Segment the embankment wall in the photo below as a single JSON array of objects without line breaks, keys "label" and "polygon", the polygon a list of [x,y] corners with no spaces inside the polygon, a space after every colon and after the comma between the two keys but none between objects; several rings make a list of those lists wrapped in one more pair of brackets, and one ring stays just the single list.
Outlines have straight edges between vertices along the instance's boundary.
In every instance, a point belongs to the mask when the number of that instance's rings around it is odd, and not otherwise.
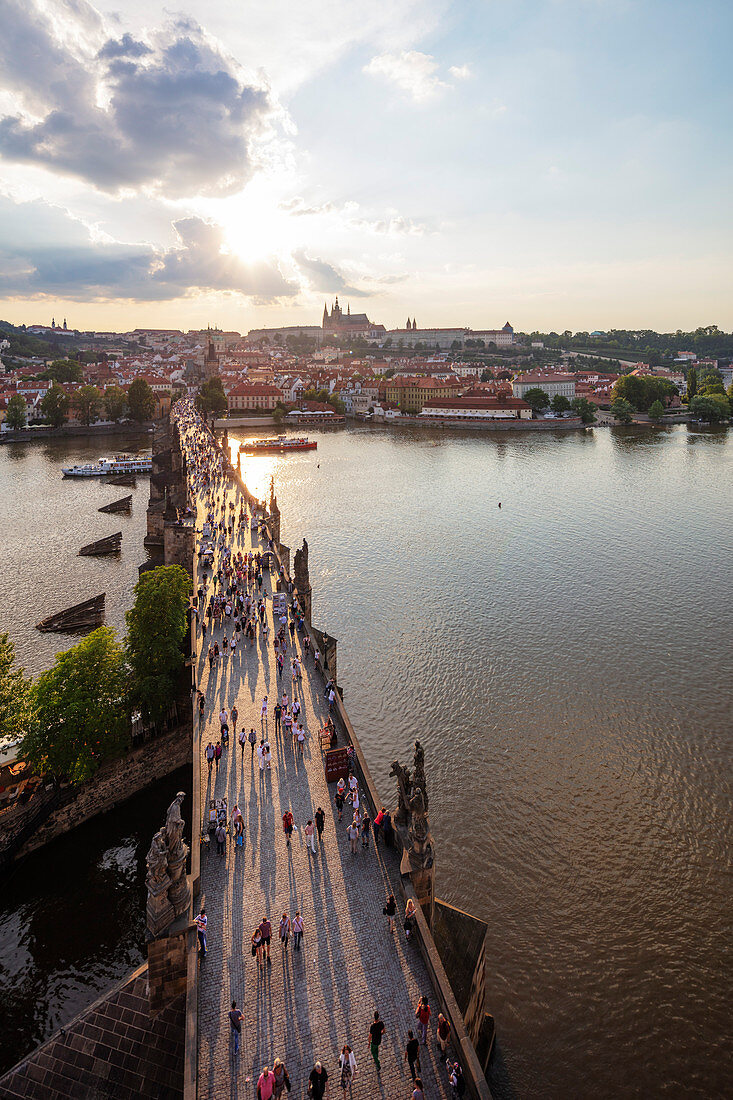
[{"label": "embankment wall", "polygon": [[38,830],[17,852],[15,858],[22,858],[59,836],[86,822],[98,814],[108,811],[149,785],[192,761],[192,737],[191,722],[190,717],[168,733],[160,735],[138,748],[132,749],[123,757],[102,766],[92,779],[80,786],[77,792],[69,788],[62,805],[54,810]]}]

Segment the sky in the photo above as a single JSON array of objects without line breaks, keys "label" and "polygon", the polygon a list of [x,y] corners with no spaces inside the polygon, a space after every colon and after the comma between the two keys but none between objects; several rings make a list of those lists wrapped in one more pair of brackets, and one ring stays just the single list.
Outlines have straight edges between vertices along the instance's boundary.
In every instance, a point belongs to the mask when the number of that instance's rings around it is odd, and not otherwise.
[{"label": "sky", "polygon": [[124,331],[138,326],[235,329],[320,323],[324,302],[335,298],[390,328],[415,317],[419,326],[501,327],[507,320],[524,332],[622,328],[689,329],[713,323],[733,330],[732,234],[733,4],[727,0],[373,0],[367,5],[350,0],[181,0],[181,9],[150,0],[0,0],[0,319],[42,325],[66,317],[73,328]]}]

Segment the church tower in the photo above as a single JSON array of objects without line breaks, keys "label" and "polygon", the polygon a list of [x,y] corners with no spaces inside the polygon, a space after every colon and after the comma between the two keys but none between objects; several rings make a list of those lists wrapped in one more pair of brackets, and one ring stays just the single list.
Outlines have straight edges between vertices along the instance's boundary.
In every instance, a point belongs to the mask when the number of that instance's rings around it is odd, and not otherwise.
[{"label": "church tower", "polygon": [[327,327],[329,317],[328,312],[327,303],[324,302],[324,307],[322,323],[322,328],[325,330]]},{"label": "church tower", "polygon": [[219,358],[215,350],[214,343],[210,339],[207,351],[204,361],[204,377],[207,381],[212,378],[219,377]]}]

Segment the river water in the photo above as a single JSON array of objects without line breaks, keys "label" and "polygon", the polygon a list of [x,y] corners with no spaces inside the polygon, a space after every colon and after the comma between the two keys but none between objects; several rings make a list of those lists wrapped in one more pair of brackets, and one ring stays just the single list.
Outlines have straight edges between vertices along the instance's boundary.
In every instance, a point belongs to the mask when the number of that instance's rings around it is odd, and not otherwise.
[{"label": "river water", "polygon": [[[349,712],[380,790],[392,800],[391,759],[409,760],[416,735],[425,746],[439,895],[489,922],[487,998],[498,1028],[498,1052],[491,1073],[492,1091],[499,1097],[722,1096],[729,1088],[730,898],[731,565],[733,444],[730,433],[625,429],[537,436],[363,428],[317,433],[318,452],[242,459],[248,484],[261,497],[274,475],[286,543],[309,541],[314,623],[339,638],[339,675]],[[4,507],[9,466],[21,491],[36,503],[38,471],[47,469],[45,529],[74,527],[74,545],[88,540],[89,506],[68,518],[69,494],[56,475],[61,456],[50,445],[44,456],[30,446],[21,459],[0,450],[0,482]],[[42,616],[15,611],[31,584],[58,583],[46,539],[34,540],[33,509],[22,523],[13,584],[2,592],[7,621],[27,664],[41,651],[28,623]],[[25,977],[48,973],[60,987],[65,963],[51,938],[25,951]],[[6,903],[0,930],[12,919],[28,925],[35,903],[20,890]],[[121,933],[104,957],[128,962],[130,937]],[[137,825],[124,808],[117,811],[119,832],[129,838]],[[0,966],[8,967],[8,942],[0,935]],[[90,982],[98,964],[90,933]],[[98,861],[116,846],[101,839]],[[66,1003],[50,996],[60,1020]]]}]

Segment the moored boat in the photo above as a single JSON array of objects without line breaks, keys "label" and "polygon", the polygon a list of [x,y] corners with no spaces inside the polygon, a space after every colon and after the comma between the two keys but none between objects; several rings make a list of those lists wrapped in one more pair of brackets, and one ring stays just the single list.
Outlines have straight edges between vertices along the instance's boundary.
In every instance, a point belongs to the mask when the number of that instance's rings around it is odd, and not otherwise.
[{"label": "moored boat", "polygon": [[245,453],[298,450],[310,450],[318,448],[316,441],[310,441],[308,437],[282,437],[259,439],[243,442],[240,446],[239,451]]},{"label": "moored boat", "polygon": [[152,456],[135,456],[127,454],[101,458],[95,463],[90,463],[61,468],[63,475],[73,477],[83,477],[102,476],[112,474],[143,474],[152,472]]}]

